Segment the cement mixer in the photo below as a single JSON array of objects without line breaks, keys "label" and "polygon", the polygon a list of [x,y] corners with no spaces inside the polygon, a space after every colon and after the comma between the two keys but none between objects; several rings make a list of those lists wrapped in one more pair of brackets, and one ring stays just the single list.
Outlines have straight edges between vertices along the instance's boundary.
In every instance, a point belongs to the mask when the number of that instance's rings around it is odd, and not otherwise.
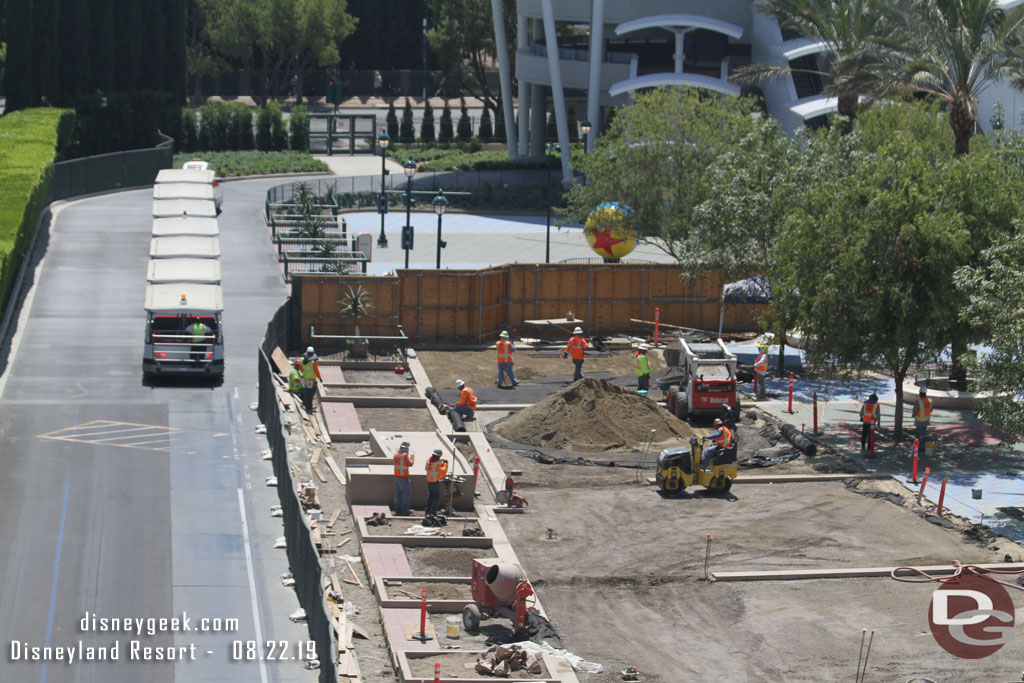
[{"label": "cement mixer", "polygon": [[466,631],[473,633],[478,631],[482,617],[485,612],[500,615],[512,620],[517,631],[525,627],[528,612],[533,609],[536,601],[532,587],[519,566],[494,559],[473,559],[471,591],[474,602],[467,605],[463,611],[463,625]]}]

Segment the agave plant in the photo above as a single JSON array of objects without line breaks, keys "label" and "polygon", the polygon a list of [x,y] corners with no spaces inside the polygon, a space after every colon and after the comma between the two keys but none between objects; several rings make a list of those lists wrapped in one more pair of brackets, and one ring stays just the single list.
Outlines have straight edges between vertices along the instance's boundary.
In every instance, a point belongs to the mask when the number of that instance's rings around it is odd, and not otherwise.
[{"label": "agave plant", "polygon": [[342,297],[337,302],[341,307],[339,312],[343,318],[350,317],[354,320],[354,333],[357,338],[360,334],[359,320],[365,317],[372,311],[374,306],[371,293],[361,285],[346,287]]}]

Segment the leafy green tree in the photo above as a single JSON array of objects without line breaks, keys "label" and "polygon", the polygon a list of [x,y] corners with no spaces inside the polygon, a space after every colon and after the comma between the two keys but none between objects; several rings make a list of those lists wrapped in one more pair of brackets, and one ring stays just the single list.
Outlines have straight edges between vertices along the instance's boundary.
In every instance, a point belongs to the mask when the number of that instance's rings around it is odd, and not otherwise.
[{"label": "leafy green tree", "polygon": [[420,140],[425,143],[431,143],[435,141],[434,115],[429,100],[424,103],[423,118],[421,124]]},{"label": "leafy green tree", "polygon": [[1021,379],[1024,375],[1024,318],[1020,314],[1019,302],[1024,299],[1024,236],[1019,231],[1016,236],[999,242],[983,252],[976,265],[959,269],[955,276],[956,286],[968,299],[961,313],[966,322],[983,327],[987,332],[987,340],[992,349],[991,353],[972,362],[976,379],[973,391],[988,394],[976,411],[981,418],[1004,433],[1008,442],[1018,442],[1024,439],[1024,408]]},{"label": "leafy green tree", "polygon": [[386,117],[386,128],[389,139],[397,141],[399,136],[399,125],[394,103],[395,101],[393,98],[389,103],[388,111]]},{"label": "leafy green tree", "polygon": [[118,27],[117,38],[114,44],[115,52],[115,71],[114,75],[115,89],[121,91],[135,89],[146,86],[140,86],[142,68],[143,40],[145,35],[142,18],[143,4],[134,0],[114,0],[114,14]]},{"label": "leafy green tree", "polygon": [[87,0],[70,0],[59,4],[58,21],[59,59],[57,64],[58,88],[54,96],[56,103],[64,105],[74,104],[76,96],[93,91],[90,66],[91,62],[89,32],[89,5]]},{"label": "leafy green tree", "polygon": [[493,129],[491,116],[489,110],[484,106],[481,116],[479,127],[479,132],[478,137],[484,142],[489,142],[493,137]]},{"label": "leafy green tree", "polygon": [[90,12],[89,49],[92,70],[93,86],[100,91],[108,92],[113,90],[115,86],[116,59],[115,54],[115,21],[113,0],[90,0],[89,5]]},{"label": "leafy green tree", "polygon": [[893,27],[888,44],[891,49],[881,71],[885,90],[901,89],[913,93],[924,92],[944,102],[948,109],[948,121],[954,135],[955,152],[958,156],[970,153],[970,140],[977,126],[979,94],[997,80],[1007,78],[1016,89],[1024,89],[1024,58],[1020,49],[1024,34],[1024,7],[1005,11],[996,0],[903,0],[883,6]]},{"label": "leafy green tree", "polygon": [[473,136],[472,126],[467,107],[464,98],[460,98],[460,116],[457,124],[456,135],[457,139],[464,142],[470,140]]},{"label": "leafy green tree", "polygon": [[[272,114],[267,103],[258,108],[256,116],[256,126],[255,143],[256,149],[263,151],[269,151],[273,150],[272,123]],[[205,124],[200,133],[205,135]]]},{"label": "leafy green tree", "polygon": [[32,79],[33,68],[32,19],[31,5],[26,2],[13,2],[6,5],[5,32],[7,49],[4,73],[4,91],[6,98],[6,113],[35,106],[36,100]]},{"label": "leafy green tree", "polygon": [[438,141],[442,143],[450,143],[454,138],[452,115],[448,101],[446,99],[440,119]]},{"label": "leafy green tree", "polygon": [[[169,92],[175,105],[179,105],[185,102],[187,91],[187,25],[186,0],[163,0],[163,26],[164,40],[163,71],[160,88]],[[109,3],[113,0],[100,0]],[[112,62],[109,67],[114,68]],[[94,63],[94,70],[98,68]]]},{"label": "leafy green tree", "polygon": [[636,94],[636,105],[624,109],[615,117],[611,130],[601,137],[591,153],[574,156],[574,163],[587,178],[587,184],[575,184],[568,193],[568,213],[573,220],[584,222],[596,206],[602,202],[615,201],[628,205],[633,211],[634,223],[641,236],[679,261],[684,260],[697,219],[695,213],[698,206],[710,197],[712,188],[709,170],[714,160],[731,149],[755,129],[754,99],[711,96],[693,89],[664,88]]},{"label": "leafy green tree", "polygon": [[56,0],[32,0],[32,80],[34,88],[34,102],[55,102],[58,95],[58,29],[59,25],[58,4]]},{"label": "leafy green tree", "polygon": [[[441,68],[449,82],[459,87],[461,91],[482,99],[486,108],[496,109],[498,96],[491,92],[486,76],[497,56],[495,41],[493,20],[490,3],[477,0],[432,0],[430,13],[432,25],[428,31],[428,39],[431,51],[437,58]],[[515,46],[516,16],[514,2],[510,0],[503,0],[504,20],[507,45]],[[514,46],[508,54],[500,57],[504,60],[515,59]],[[513,61],[510,68],[515,74],[515,66]]]},{"label": "leafy green tree", "polygon": [[761,119],[754,124],[754,129],[739,140],[735,148],[724,152],[712,161],[708,175],[709,197],[695,209],[693,228],[680,252],[680,265],[692,272],[719,271],[726,282],[742,279],[749,280],[755,287],[757,294],[774,304],[770,324],[780,345],[779,364],[780,377],[784,371],[786,336],[792,324],[792,302],[783,300],[790,296],[778,281],[775,247],[782,233],[786,219],[798,202],[805,186],[814,180],[814,173],[819,171],[804,160],[805,150],[813,151],[815,147],[807,141],[795,141],[787,137],[775,119]]},{"label": "leafy green tree", "polygon": [[164,80],[166,75],[165,66],[165,61],[168,57],[167,52],[167,36],[164,30],[165,20],[164,12],[165,6],[163,0],[152,0],[141,3],[141,18],[143,35],[141,43],[139,82],[136,87],[142,89],[165,90]]},{"label": "leafy green tree", "polygon": [[399,136],[399,141],[403,144],[410,144],[415,142],[415,135],[412,106],[408,96],[405,101]]},{"label": "leafy green tree", "polygon": [[893,377],[896,394],[895,437],[902,438],[902,386],[910,368],[944,346],[949,314],[948,301],[954,287],[949,275],[968,255],[970,237],[961,215],[943,210],[941,192],[944,169],[916,153],[913,140],[899,137],[877,153],[861,153],[824,134],[819,140],[817,157],[827,156],[832,173],[819,173],[816,180],[804,193],[775,249],[781,287],[795,296],[799,326],[804,332],[814,359],[853,363],[877,360]]},{"label": "leafy green tree", "polygon": [[875,68],[880,57],[881,39],[886,35],[884,14],[881,10],[882,0],[763,0],[757,7],[757,11],[778,20],[780,27],[807,38],[823,41],[828,47],[827,70],[796,68],[789,64],[783,65],[756,64],[739,69],[731,79],[741,84],[755,84],[763,80],[787,77],[796,71],[826,77],[825,93],[837,96],[841,130],[845,134],[849,133],[858,114],[860,93],[879,87]]}]

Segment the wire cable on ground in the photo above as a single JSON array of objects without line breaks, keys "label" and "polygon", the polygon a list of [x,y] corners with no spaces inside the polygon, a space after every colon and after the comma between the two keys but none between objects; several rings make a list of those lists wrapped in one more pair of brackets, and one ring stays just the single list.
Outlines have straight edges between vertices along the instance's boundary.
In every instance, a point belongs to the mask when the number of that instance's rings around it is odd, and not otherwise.
[{"label": "wire cable on ground", "polygon": [[[959,583],[962,575],[972,574],[989,581],[1011,588],[1024,591],[1024,587],[1016,583],[999,580],[985,574],[1016,575],[1024,574],[1024,569],[1016,570],[1003,570],[987,568],[972,564],[964,564],[954,559],[952,563],[955,568],[954,573],[948,576],[934,576],[918,568],[904,566],[894,568],[891,572],[891,578],[897,581],[911,583],[926,583],[935,582],[945,584],[952,584]],[[901,571],[913,572],[920,577],[901,577],[896,574]]]}]

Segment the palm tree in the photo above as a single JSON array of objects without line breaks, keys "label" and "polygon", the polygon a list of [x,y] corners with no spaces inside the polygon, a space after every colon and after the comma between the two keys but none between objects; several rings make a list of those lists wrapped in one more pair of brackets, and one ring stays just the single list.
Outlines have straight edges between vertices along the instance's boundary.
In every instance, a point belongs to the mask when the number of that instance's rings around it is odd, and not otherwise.
[{"label": "palm tree", "polygon": [[852,131],[854,121],[857,115],[861,93],[878,91],[873,66],[879,61],[880,40],[884,35],[885,16],[880,10],[881,0],[764,0],[758,7],[759,12],[778,21],[781,27],[795,32],[806,38],[823,41],[828,48],[829,62],[826,71],[795,68],[789,65],[755,64],[739,69],[731,79],[742,85],[752,85],[768,79],[785,77],[795,72],[816,74],[832,81],[824,87],[824,93],[837,96],[841,132],[845,135]]},{"label": "palm tree", "polygon": [[893,31],[887,43],[893,49],[887,62],[883,62],[880,76],[886,87],[914,93],[927,93],[944,102],[949,109],[949,122],[954,134],[956,156],[968,154],[970,138],[976,130],[978,114],[978,96],[994,82],[1006,79],[1017,89],[1024,90],[1024,53],[1022,43],[1024,28],[1024,7],[1005,12],[996,0],[901,0],[887,7],[887,12]]}]

